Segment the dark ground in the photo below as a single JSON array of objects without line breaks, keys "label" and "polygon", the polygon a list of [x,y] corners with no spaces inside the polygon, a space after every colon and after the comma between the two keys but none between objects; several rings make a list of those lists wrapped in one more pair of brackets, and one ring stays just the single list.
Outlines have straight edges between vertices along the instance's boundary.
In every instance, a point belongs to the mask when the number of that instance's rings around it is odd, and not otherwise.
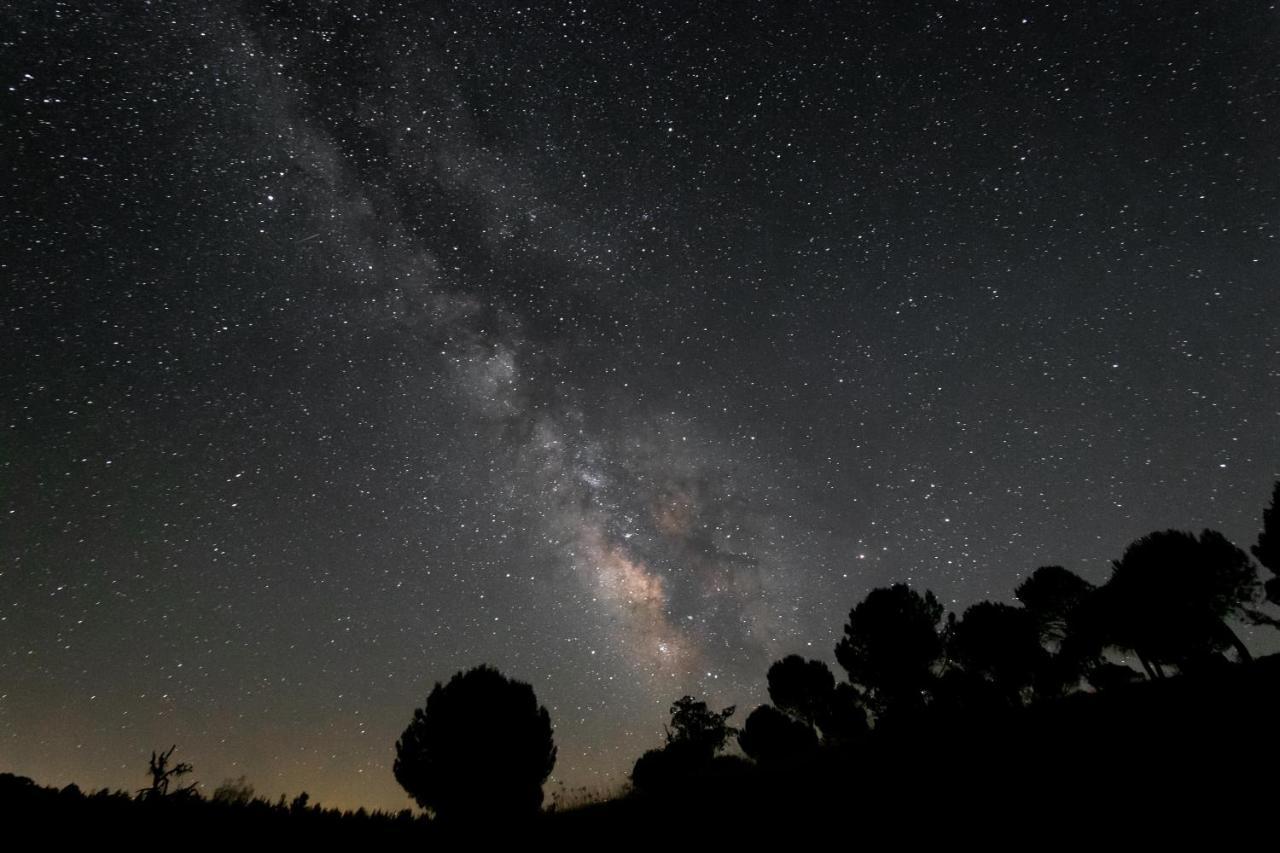
[{"label": "dark ground", "polygon": [[868,841],[996,839],[1051,846],[1068,840],[1171,837],[1188,841],[1207,831],[1236,846],[1275,823],[1276,724],[1280,717],[1280,655],[1239,666],[1225,665],[1218,671],[1115,688],[1105,693],[1076,695],[1026,711],[879,732],[855,748],[827,751],[802,764],[768,770],[728,757],[665,793],[631,796],[540,817],[535,822],[448,829],[409,814],[363,813],[266,804],[231,805],[199,799],[139,802],[126,795],[43,788],[24,778],[0,774],[0,822],[31,847],[113,839],[141,847],[351,845],[359,848],[544,842],[575,846],[681,846],[690,838],[806,846],[834,836],[842,847]]}]

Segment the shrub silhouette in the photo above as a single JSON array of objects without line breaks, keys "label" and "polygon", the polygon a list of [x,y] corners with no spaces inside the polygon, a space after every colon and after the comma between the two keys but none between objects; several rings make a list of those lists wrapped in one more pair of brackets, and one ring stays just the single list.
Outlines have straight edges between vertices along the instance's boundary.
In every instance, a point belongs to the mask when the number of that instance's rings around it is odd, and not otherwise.
[{"label": "shrub silhouette", "polygon": [[650,793],[670,792],[679,788],[693,773],[711,761],[687,745],[668,745],[662,748],[648,750],[637,759],[630,775],[632,785],[639,791]]},{"label": "shrub silhouette", "polygon": [[393,771],[397,781],[421,807],[448,821],[530,816],[536,814],[543,800],[542,785],[555,765],[556,754],[551,723],[546,707],[540,707],[530,684],[508,679],[492,667],[482,666],[455,674],[447,684],[436,683],[423,708],[415,709],[412,721],[397,742]]},{"label": "shrub silhouette", "polygon": [[233,806],[243,806],[249,804],[254,798],[255,789],[247,780],[246,776],[242,775],[236,779],[226,779],[215,789],[210,797],[211,801]]}]

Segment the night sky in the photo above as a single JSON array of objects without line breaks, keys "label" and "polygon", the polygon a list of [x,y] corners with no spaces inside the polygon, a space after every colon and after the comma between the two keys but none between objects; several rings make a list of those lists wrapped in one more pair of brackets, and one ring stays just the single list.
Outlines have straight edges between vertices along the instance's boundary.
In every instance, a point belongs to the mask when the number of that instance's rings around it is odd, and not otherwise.
[{"label": "night sky", "polygon": [[[764,699],[768,663],[792,651],[830,661],[849,608],[874,587],[907,580],[957,610],[984,598],[1008,600],[1019,577],[1053,562],[1100,583],[1128,543],[1153,529],[1216,527],[1243,548],[1254,542],[1280,461],[1280,7],[1268,2],[590,2],[477,2],[13,2],[0,16],[0,769],[62,786],[140,788],[150,750],[175,745],[207,788],[242,774],[265,795],[306,791],[327,806],[409,807],[390,770],[394,742],[435,682],[483,661],[533,686],[556,726],[558,783],[610,789],[661,736],[669,704],[685,692],[745,712]],[[1241,629],[1256,654],[1280,649],[1275,631]]]}]

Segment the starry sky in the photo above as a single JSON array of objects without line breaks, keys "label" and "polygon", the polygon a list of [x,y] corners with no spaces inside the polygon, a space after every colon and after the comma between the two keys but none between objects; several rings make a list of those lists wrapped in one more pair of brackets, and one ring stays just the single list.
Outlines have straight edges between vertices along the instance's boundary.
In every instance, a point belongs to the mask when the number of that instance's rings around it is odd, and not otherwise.
[{"label": "starry sky", "polygon": [[[610,789],[661,736],[669,704],[685,692],[746,711],[762,700],[768,663],[794,651],[829,661],[849,608],[874,587],[906,580],[958,610],[982,598],[1008,600],[1019,577],[1053,562],[1100,582],[1128,542],[1155,529],[1216,527],[1244,547],[1254,542],[1280,460],[1280,8],[1269,2],[901,2],[359,2],[47,2],[8,4],[0,28],[0,766],[57,785],[140,787],[150,750],[174,744],[208,788],[242,774],[263,794],[308,792],[328,806],[408,807],[390,772],[394,742],[434,682],[483,661],[533,685],[557,729],[556,785]],[[1275,632],[1244,631],[1255,653],[1280,650]]]}]

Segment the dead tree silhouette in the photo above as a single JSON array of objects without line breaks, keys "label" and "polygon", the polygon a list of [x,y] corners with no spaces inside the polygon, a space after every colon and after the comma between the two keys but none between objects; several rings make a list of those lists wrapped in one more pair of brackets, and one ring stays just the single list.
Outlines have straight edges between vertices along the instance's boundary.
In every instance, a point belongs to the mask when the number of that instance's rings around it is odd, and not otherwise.
[{"label": "dead tree silhouette", "polygon": [[[176,748],[175,743],[169,750],[161,753],[152,752],[150,759],[148,772],[152,780],[151,785],[138,791],[139,799],[150,800],[169,796],[170,783],[193,771],[193,766],[186,762],[179,762],[170,767],[169,762]],[[187,785],[179,785],[173,792],[174,796],[188,795],[194,791],[198,783],[193,782]]]}]

